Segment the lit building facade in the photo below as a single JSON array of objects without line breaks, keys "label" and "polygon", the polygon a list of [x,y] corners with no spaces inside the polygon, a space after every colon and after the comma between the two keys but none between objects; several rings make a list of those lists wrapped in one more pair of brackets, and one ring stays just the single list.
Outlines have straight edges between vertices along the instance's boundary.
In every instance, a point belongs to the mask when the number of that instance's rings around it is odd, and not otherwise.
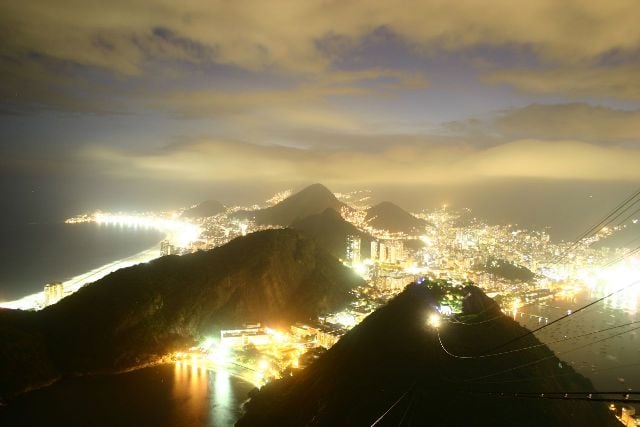
[{"label": "lit building facade", "polygon": [[359,236],[352,235],[348,235],[346,241],[346,258],[347,262],[353,265],[360,262],[361,256],[361,240]]},{"label": "lit building facade", "polygon": [[44,288],[44,305],[48,306],[56,303],[63,298],[64,294],[64,288],[61,282],[53,282],[45,285]]}]

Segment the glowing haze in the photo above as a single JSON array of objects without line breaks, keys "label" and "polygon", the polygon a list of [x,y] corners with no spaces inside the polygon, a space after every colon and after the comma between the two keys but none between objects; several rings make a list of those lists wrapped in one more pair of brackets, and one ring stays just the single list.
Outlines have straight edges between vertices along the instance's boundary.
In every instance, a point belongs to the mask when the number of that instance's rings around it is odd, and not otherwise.
[{"label": "glowing haze", "polygon": [[590,192],[595,181],[607,195],[611,188],[632,188],[640,179],[640,8],[636,0],[603,1],[365,1],[125,1],[5,1],[0,7],[0,177],[3,189],[20,187],[16,194],[44,191],[65,195],[67,203],[99,193],[103,198],[164,197],[170,192],[199,197],[183,189],[235,187],[235,195],[251,181],[275,189],[319,180],[337,189],[370,185],[464,186],[539,180],[548,186],[572,182]]}]

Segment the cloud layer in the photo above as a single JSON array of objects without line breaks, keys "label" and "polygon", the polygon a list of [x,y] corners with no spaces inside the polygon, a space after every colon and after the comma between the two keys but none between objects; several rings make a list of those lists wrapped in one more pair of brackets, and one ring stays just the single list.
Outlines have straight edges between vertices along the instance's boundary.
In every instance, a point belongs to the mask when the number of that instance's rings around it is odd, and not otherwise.
[{"label": "cloud layer", "polygon": [[555,62],[575,63],[614,51],[631,51],[639,47],[638,4],[632,0],[623,0],[605,5],[599,0],[582,1],[572,0],[560,2],[549,0],[523,3],[504,0],[483,1],[465,0],[454,2],[439,0],[403,2],[402,6],[379,0],[366,1],[309,1],[235,2],[192,0],[181,2],[114,1],[107,4],[97,0],[65,2],[64,12],[56,1],[36,0],[28,2],[9,2],[4,4],[2,18],[6,44],[14,53],[35,52],[64,60],[111,69],[127,74],[141,73],[145,57],[170,58],[192,61],[212,60],[253,69],[273,66],[296,71],[316,71],[327,66],[333,55],[338,55],[376,28],[385,27],[421,49],[460,49],[472,46],[513,44],[531,47],[543,57]]},{"label": "cloud layer", "polygon": [[[147,115],[196,130],[158,132],[129,150],[102,143],[100,134],[69,144],[72,148],[58,154],[67,166],[108,176],[219,182],[235,179],[342,182],[429,183],[467,182],[482,179],[530,177],[561,180],[640,180],[640,9],[637,1],[551,0],[520,2],[509,0],[410,0],[397,4],[387,0],[275,1],[169,1],[32,0],[3,2],[0,8],[0,112],[31,115],[37,128],[42,110],[111,116],[116,112],[131,115],[132,136],[139,137],[153,121]],[[5,142],[6,164],[40,170],[18,141]],[[467,90],[480,111],[476,118],[456,112],[464,109]],[[439,123],[438,112],[447,109],[454,118]],[[40,146],[48,144],[49,134],[42,129]],[[63,129],[54,137],[63,141],[67,135]],[[490,107],[494,93],[500,107]]]},{"label": "cloud layer", "polygon": [[470,119],[460,122],[454,122],[445,124],[446,129],[454,134],[485,139],[492,136],[494,140],[500,141],[527,138],[533,138],[547,140],[577,140],[603,144],[624,144],[640,148],[640,110],[624,110],[592,105],[581,103],[568,103],[564,104],[533,104],[522,107],[515,107],[504,111],[498,112],[491,119]]},{"label": "cloud layer", "polygon": [[[82,97],[69,92],[56,94],[62,99],[56,105],[48,85],[36,84],[53,77],[53,83],[73,85],[59,80],[61,75],[88,78],[94,86],[107,80],[95,74],[107,72],[124,79],[168,77],[203,65],[218,64],[255,72],[311,78],[332,70],[337,62],[350,57],[366,38],[379,29],[395,35],[416,55],[431,56],[454,52],[469,52],[491,46],[515,53],[523,51],[531,53],[535,67],[502,69],[505,65],[500,57],[484,58],[488,80],[508,84],[529,92],[579,94],[640,99],[640,88],[638,54],[640,50],[640,8],[635,0],[604,3],[599,0],[543,0],[532,2],[462,0],[454,2],[442,0],[410,0],[398,5],[383,0],[359,1],[261,1],[239,2],[192,0],[178,2],[166,0],[151,3],[145,0],[103,2],[98,0],[70,1],[33,0],[28,2],[10,1],[0,5],[0,37],[2,49],[0,76],[11,81],[11,86],[26,94],[14,94],[16,102],[43,103],[74,109]],[[11,91],[5,86],[1,96],[10,97]]]},{"label": "cloud layer", "polygon": [[576,141],[556,141],[522,140],[482,149],[460,144],[422,143],[397,143],[375,152],[340,150],[301,149],[288,147],[266,146],[219,140],[203,140],[196,142],[173,145],[162,150],[136,153],[102,147],[89,147],[83,154],[85,160],[110,176],[133,178],[145,177],[156,180],[172,180],[179,178],[194,181],[258,180],[263,181],[288,182],[317,180],[329,183],[378,183],[395,184],[418,183],[439,184],[462,183],[495,178],[527,178],[614,181],[640,180],[640,151],[623,148],[608,148]]}]

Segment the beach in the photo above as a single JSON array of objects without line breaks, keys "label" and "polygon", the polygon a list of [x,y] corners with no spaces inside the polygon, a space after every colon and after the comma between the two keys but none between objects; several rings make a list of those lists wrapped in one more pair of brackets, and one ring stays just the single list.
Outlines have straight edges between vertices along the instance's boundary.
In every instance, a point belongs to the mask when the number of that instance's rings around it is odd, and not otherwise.
[{"label": "beach", "polygon": [[[111,273],[120,269],[147,262],[160,257],[159,242],[140,252],[128,257],[111,262],[89,271],[75,276],[63,282],[64,292],[65,297],[75,292],[83,286],[90,283],[97,281]],[[28,310],[36,310],[44,308],[44,291],[40,291],[12,301],[0,302],[0,308]]]}]

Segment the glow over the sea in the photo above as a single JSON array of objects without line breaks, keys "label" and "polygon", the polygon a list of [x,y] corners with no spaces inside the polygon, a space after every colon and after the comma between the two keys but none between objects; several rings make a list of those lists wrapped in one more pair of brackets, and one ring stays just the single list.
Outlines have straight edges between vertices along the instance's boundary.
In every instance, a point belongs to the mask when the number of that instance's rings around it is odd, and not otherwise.
[{"label": "glow over the sea", "polygon": [[[95,213],[87,222],[94,222],[98,224],[123,226],[136,228],[141,227],[158,230],[166,234],[166,238],[179,246],[185,246],[199,237],[201,230],[198,225],[174,219],[145,215]],[[111,262],[85,273],[80,274],[62,283],[65,297],[74,293],[84,285],[98,280],[117,270],[138,264],[148,262],[160,256],[160,248],[155,246],[132,256]],[[28,310],[38,310],[44,308],[44,290],[13,301],[0,302],[0,308]],[[71,221],[69,226],[74,226]]]}]

